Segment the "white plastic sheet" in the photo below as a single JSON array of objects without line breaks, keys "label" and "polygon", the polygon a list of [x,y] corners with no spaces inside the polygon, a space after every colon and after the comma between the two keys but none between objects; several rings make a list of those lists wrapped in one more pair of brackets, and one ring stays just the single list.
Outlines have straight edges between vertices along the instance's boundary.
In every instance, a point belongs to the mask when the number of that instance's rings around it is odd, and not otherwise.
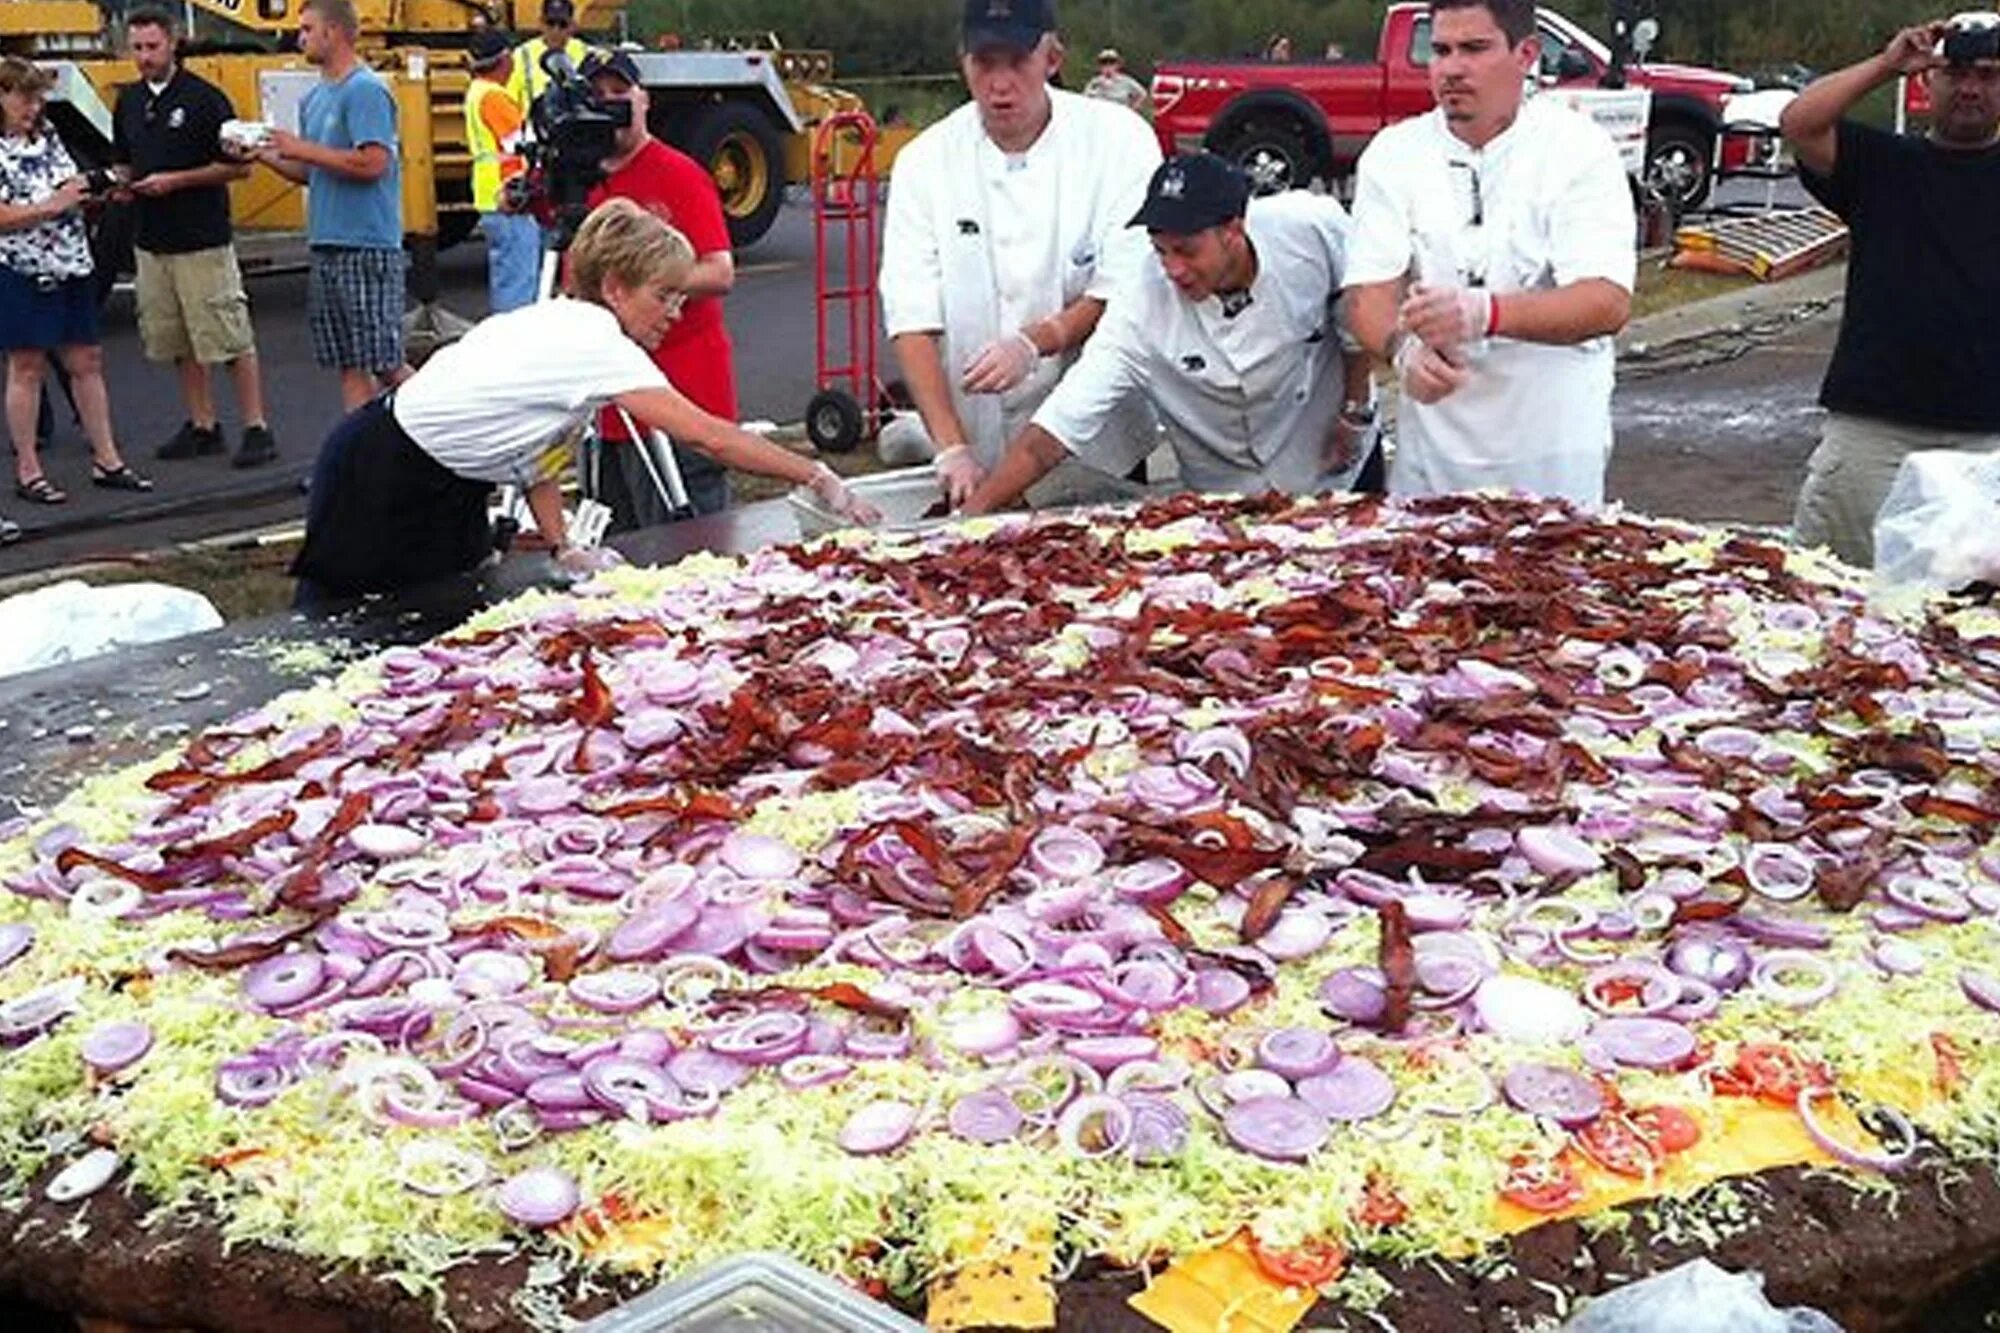
[{"label": "white plastic sheet", "polygon": [[2000,582],[2000,454],[1977,454],[1948,450],[1911,453],[1904,461],[1877,516],[1874,535],[1876,576],[1884,588],[1950,591],[1977,582]]},{"label": "white plastic sheet", "polygon": [[223,620],[209,600],[197,592],[156,583],[132,583],[93,587],[79,580],[66,580],[0,601],[0,677],[79,661],[128,646],[152,643],[222,627]]},{"label": "white plastic sheet", "polygon": [[1564,1326],[1563,1333],[1843,1333],[1839,1325],[1822,1313],[1802,1307],[1775,1309],[1764,1294],[1761,1274],[1731,1273],[1705,1259],[1697,1259],[1621,1288],[1594,1300]]}]

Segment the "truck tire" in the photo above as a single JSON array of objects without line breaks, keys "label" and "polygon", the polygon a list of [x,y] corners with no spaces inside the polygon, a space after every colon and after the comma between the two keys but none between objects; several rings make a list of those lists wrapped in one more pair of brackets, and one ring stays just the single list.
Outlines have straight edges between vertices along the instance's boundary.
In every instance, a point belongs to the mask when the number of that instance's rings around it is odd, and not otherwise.
[{"label": "truck tire", "polygon": [[1256,114],[1212,137],[1209,148],[1241,167],[1250,178],[1253,193],[1260,196],[1306,186],[1321,173],[1311,150],[1305,128],[1288,115]]},{"label": "truck tire", "polygon": [[1644,182],[1665,202],[1676,218],[1706,204],[1713,187],[1713,137],[1701,128],[1683,121],[1669,121],[1652,126],[1648,136]]},{"label": "truck tire", "polygon": [[783,148],[778,128],[758,107],[740,100],[724,100],[689,111],[680,124],[679,148],[707,168],[717,184],[734,249],[742,249],[760,239],[774,222],[783,199],[784,181]]}]

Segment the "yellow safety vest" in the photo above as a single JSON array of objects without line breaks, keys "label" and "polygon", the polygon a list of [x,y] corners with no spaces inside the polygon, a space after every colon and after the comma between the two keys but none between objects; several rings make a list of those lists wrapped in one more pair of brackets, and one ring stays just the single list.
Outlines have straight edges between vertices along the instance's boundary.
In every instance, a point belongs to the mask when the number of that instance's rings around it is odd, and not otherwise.
[{"label": "yellow safety vest", "polygon": [[[474,208],[481,213],[498,211],[503,181],[521,171],[522,164],[516,150],[523,114],[517,100],[498,82],[476,76],[469,87],[463,104],[468,146],[473,157],[472,188]],[[493,96],[505,99],[507,115],[501,117],[503,123],[510,120],[515,128],[500,136],[486,116],[486,101]]]},{"label": "yellow safety vest", "polygon": [[[550,79],[541,63],[541,58],[548,48],[545,38],[538,36],[516,48],[513,68],[507,89],[527,115],[533,99],[548,87]],[[564,49],[573,64],[580,68],[589,49],[588,44],[579,37],[572,36]]]}]

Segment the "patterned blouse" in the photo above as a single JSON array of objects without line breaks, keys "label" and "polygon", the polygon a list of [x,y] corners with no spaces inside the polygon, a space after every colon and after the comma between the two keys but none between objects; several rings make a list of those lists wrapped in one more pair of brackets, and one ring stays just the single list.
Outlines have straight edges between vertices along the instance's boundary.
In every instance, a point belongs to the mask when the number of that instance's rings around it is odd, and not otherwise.
[{"label": "patterned blouse", "polygon": [[[69,279],[90,276],[94,267],[81,211],[72,210],[62,215],[30,226],[0,231],[0,265],[29,278]],[[78,167],[59,139],[45,127],[34,136],[0,135],[0,203],[18,207],[35,204],[50,198],[64,182],[79,174]]]}]

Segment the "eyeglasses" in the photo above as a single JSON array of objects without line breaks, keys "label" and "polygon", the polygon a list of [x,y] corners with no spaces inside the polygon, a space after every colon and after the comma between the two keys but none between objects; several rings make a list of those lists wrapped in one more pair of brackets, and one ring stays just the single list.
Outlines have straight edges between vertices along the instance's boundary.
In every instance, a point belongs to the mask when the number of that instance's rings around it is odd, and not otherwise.
[{"label": "eyeglasses", "polygon": [[1476,228],[1483,226],[1484,214],[1480,175],[1475,164],[1466,161],[1454,160],[1448,164],[1454,170],[1461,170],[1465,172],[1470,182],[1471,210],[1469,225]]}]

